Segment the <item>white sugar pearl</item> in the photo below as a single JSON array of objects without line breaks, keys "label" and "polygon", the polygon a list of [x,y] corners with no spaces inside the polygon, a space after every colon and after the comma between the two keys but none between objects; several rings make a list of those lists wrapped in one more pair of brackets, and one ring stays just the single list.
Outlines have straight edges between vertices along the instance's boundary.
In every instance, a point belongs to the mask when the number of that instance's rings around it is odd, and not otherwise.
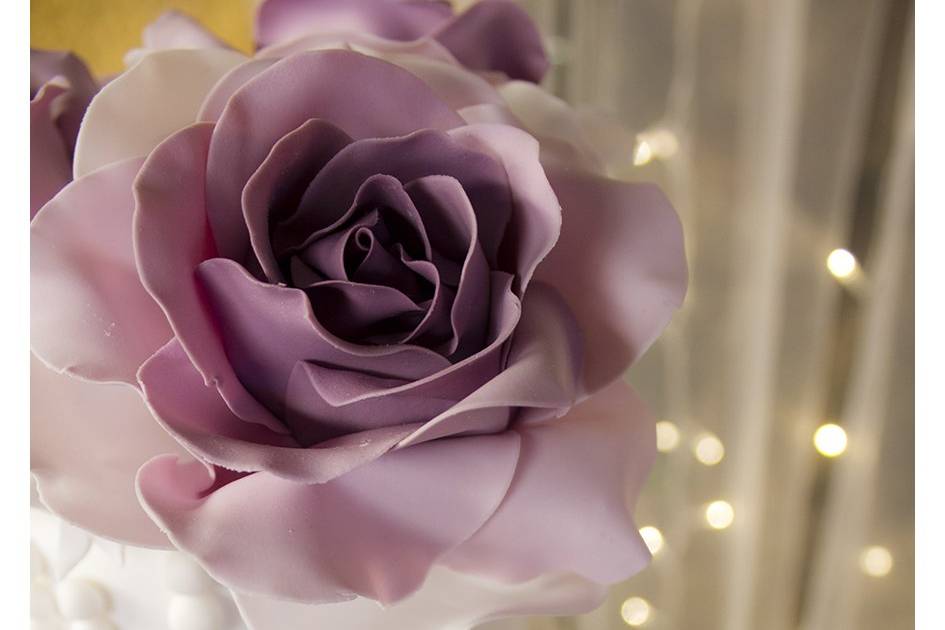
[{"label": "white sugar pearl", "polygon": [[196,561],[181,553],[171,553],[165,558],[164,569],[165,584],[167,589],[175,593],[189,595],[200,595],[211,590],[214,583],[210,577],[199,565]]},{"label": "white sugar pearl", "polygon": [[107,608],[107,602],[105,592],[97,585],[87,580],[81,579],[70,579],[59,584],[56,589],[56,599],[60,613],[67,619],[76,620],[95,618],[103,614]]},{"label": "white sugar pearl", "polygon": [[176,596],[171,599],[168,610],[168,630],[223,630],[225,615],[222,605],[217,597],[208,595],[199,597],[189,596]]},{"label": "white sugar pearl", "polygon": [[93,619],[88,619],[69,622],[66,630],[116,630],[116,626],[111,621],[103,617]]}]

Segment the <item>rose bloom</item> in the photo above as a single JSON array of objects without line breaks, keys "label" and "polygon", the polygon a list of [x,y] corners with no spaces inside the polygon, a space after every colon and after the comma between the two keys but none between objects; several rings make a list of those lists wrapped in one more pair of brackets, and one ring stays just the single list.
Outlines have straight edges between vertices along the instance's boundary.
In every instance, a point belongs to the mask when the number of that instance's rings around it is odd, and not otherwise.
[{"label": "rose bloom", "polygon": [[[506,1],[485,1],[456,16],[445,2],[269,0],[258,9],[256,56],[238,54],[181,14],[166,14],[145,31],[144,47],[128,54],[129,68],[95,93],[91,77],[34,70],[32,194],[42,207],[31,224],[32,322],[32,469],[42,501],[51,511],[101,536],[143,546],[177,547],[233,591],[245,619],[254,628],[462,627],[509,614],[582,612],[599,604],[607,586],[640,570],[650,559],[629,511],[655,455],[653,420],[621,375],[657,336],[685,296],[686,272],[680,224],[657,187],[612,179],[587,121],[535,85],[548,66],[538,33],[520,8]],[[72,153],[69,129],[87,105]]]}]

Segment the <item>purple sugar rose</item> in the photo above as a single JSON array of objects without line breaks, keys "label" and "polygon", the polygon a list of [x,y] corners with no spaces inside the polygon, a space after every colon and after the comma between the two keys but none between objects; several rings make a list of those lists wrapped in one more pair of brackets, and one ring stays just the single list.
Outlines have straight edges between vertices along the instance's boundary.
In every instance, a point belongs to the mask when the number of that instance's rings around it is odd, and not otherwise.
[{"label": "purple sugar rose", "polygon": [[[43,500],[52,510],[97,533],[137,544],[174,546],[196,557],[212,575],[236,592],[243,614],[258,627],[286,627],[297,606],[265,597],[317,604],[365,597],[389,605],[426,596],[430,571],[505,584],[542,584],[543,599],[502,606],[502,611],[575,612],[598,603],[603,587],[639,571],[650,558],[625,503],[638,493],[655,453],[653,421],[621,375],[656,337],[683,299],[687,279],[681,231],[673,209],[655,186],[612,180],[570,109],[532,85],[507,78],[541,76],[533,44],[541,41],[521,10],[506,2],[486,1],[455,17],[439,2],[345,2],[268,0],[261,8],[256,32],[263,47],[252,59],[225,48],[191,22],[168,18],[152,29],[148,50],[92,100],[78,136],[72,181],[43,207],[32,223],[32,340],[34,361],[33,470]],[[572,582],[554,589],[541,580],[565,573]],[[509,41],[485,55],[489,33]],[[506,35],[527,24],[519,43]]]}]

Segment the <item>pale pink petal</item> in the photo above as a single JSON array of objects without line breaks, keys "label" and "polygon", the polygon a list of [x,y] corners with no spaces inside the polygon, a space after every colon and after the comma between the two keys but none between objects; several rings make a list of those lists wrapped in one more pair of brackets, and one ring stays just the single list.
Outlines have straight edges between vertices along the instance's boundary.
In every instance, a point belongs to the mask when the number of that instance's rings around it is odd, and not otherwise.
[{"label": "pale pink petal", "polygon": [[31,355],[30,380],[31,468],[42,502],[51,510],[66,520],[98,535],[135,545],[170,548],[169,541],[142,509],[135,494],[135,475],[142,464],[158,454],[183,452],[173,439],[154,421],[139,394],[127,385],[90,383],[65,375],[56,374]]},{"label": "pale pink petal", "polygon": [[587,391],[593,392],[620,376],[653,342],[682,303],[687,285],[687,272],[682,231],[678,218],[668,200],[655,185],[609,180],[592,174],[548,167],[549,178],[562,206],[562,236],[535,276],[554,286],[571,306],[585,335],[585,381]]},{"label": "pale pink petal", "polygon": [[53,106],[57,99],[67,94],[68,88],[63,83],[50,82],[42,87],[30,104],[30,218],[32,219],[42,206],[71,181],[72,175],[72,164],[69,152],[53,115]]},{"label": "pale pink petal", "polygon": [[422,588],[407,599],[385,609],[370,599],[359,598],[349,602],[321,605],[305,604],[236,592],[234,596],[243,618],[251,630],[306,630],[334,628],[348,630],[468,630],[492,620],[525,615],[576,615],[596,608],[604,599],[607,590],[594,583],[569,574],[546,575],[522,584],[506,584],[460,573],[436,565],[430,573]]},{"label": "pale pink petal", "polygon": [[197,123],[175,134],[157,147],[146,160],[134,185],[136,206],[134,220],[135,249],[138,273],[146,289],[162,307],[178,339],[208,384],[214,384],[235,414],[249,421],[261,424],[275,431],[284,431],[281,424],[254,398],[247,393],[235,375],[223,349],[217,330],[196,282],[195,271],[198,264],[215,254],[205,210],[206,162],[213,127],[212,123]]},{"label": "pale pink petal", "polygon": [[616,583],[640,571],[651,557],[637,530],[630,511],[656,455],[654,421],[628,384],[620,380],[574,408],[569,414],[560,420],[525,423],[516,428],[522,439],[520,461],[507,496],[492,518],[469,540],[446,556],[443,563],[454,569],[509,582],[521,582],[549,572],[570,571],[601,584]]},{"label": "pale pink petal", "polygon": [[473,534],[492,513],[505,494],[518,456],[518,436],[512,433],[433,442],[393,452],[324,484],[297,484],[263,473],[251,474],[206,492],[216,483],[201,466],[180,466],[173,456],[156,458],[143,467],[138,477],[139,493],[149,512],[179,548],[193,554],[216,579],[233,589],[316,603],[342,601],[361,595],[389,604],[405,598],[421,586],[430,568],[440,556]]},{"label": "pale pink petal", "polygon": [[172,336],[162,311],[142,286],[138,277],[132,244],[132,221],[134,206],[132,183],[142,163],[141,159],[132,159],[105,168],[73,182],[45,206],[31,223],[31,343],[36,354],[56,370],[99,381],[121,381],[134,384],[139,365]]},{"label": "pale pink petal", "polygon": [[398,40],[414,40],[428,33],[453,14],[448,3],[426,0],[389,1],[365,0],[265,0],[258,8],[255,31],[257,44],[261,46],[287,41],[308,33],[333,32],[367,32],[387,39]]},{"label": "pale pink petal", "polygon": [[90,104],[79,132],[73,168],[77,178],[110,163],[133,157],[145,156],[169,135],[195,121],[201,105],[215,83],[231,69],[246,61],[246,57],[234,51],[222,49],[162,50],[146,55],[133,66],[103,87]]}]

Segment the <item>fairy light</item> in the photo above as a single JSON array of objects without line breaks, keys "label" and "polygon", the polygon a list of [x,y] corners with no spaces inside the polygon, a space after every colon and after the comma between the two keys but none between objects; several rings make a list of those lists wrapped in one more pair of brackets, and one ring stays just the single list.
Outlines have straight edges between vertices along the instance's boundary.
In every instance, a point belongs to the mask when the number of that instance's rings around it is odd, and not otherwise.
[{"label": "fairy light", "polygon": [[813,438],[813,442],[816,449],[821,455],[831,458],[837,457],[844,453],[847,447],[848,441],[847,435],[844,429],[839,425],[832,423],[827,423],[820,426],[815,432]]},{"label": "fairy light", "polygon": [[651,554],[655,556],[657,554],[664,548],[664,538],[660,530],[654,526],[645,526],[639,529],[640,534]]},{"label": "fairy light", "polygon": [[856,259],[852,253],[845,249],[838,248],[830,252],[826,260],[826,264],[829,271],[834,277],[840,280],[844,280],[851,279],[856,273],[858,269],[858,264]]},{"label": "fairy light", "polygon": [[621,606],[620,614],[622,619],[628,626],[635,627],[639,627],[645,625],[650,619],[652,612],[652,608],[648,601],[639,597],[632,597],[625,600]]},{"label": "fairy light", "polygon": [[878,578],[884,577],[890,573],[894,564],[892,554],[887,548],[880,546],[870,546],[863,550],[860,556],[860,568],[867,576]]},{"label": "fairy light", "polygon": [[638,138],[634,151],[633,158],[633,164],[636,166],[642,166],[647,164],[653,159],[654,155],[651,145],[646,139]]},{"label": "fairy light", "polygon": [[674,423],[664,420],[656,423],[656,436],[657,448],[659,452],[666,453],[670,452],[676,449],[680,441],[680,432]]},{"label": "fairy light", "polygon": [[707,433],[702,433],[695,441],[693,445],[693,452],[697,460],[701,463],[707,466],[714,466],[721,462],[725,454],[724,444],[714,435]]},{"label": "fairy light", "polygon": [[705,519],[709,526],[717,530],[722,530],[731,526],[734,521],[735,515],[734,509],[731,504],[723,500],[717,500],[708,504],[705,509]]}]

